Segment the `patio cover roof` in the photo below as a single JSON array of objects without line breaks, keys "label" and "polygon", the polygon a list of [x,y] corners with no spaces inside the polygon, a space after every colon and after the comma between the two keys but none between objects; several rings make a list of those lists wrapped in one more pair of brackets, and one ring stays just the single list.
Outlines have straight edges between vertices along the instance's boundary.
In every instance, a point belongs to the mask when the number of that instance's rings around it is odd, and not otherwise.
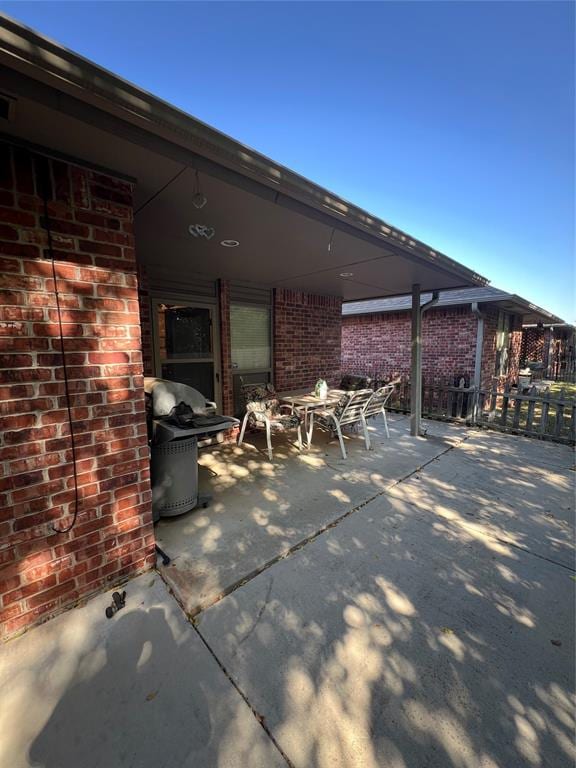
[{"label": "patio cover roof", "polygon": [[[181,111],[7,17],[0,14],[0,91],[14,100],[10,119],[0,119],[0,137],[135,180],[137,257],[153,269],[186,277],[220,278],[341,296],[347,300],[406,293],[415,282],[425,290],[487,284],[486,279],[414,238]],[[196,169],[209,204],[199,212],[191,205]],[[193,239],[187,229],[194,222],[214,227],[216,235],[211,241]],[[237,239],[241,247],[231,249],[220,246],[222,239]]]},{"label": "patio cover roof", "polygon": [[[564,323],[560,318],[516,295],[488,286],[490,287],[477,287],[466,289],[442,291],[434,308],[455,306],[474,303],[498,303],[501,308],[512,313],[522,315],[524,324],[543,322],[554,324]],[[373,300],[344,303],[342,311],[344,316],[355,315],[385,313],[411,310],[411,295],[392,298],[382,298]],[[432,298],[432,294],[423,294],[421,298],[423,304]]]}]

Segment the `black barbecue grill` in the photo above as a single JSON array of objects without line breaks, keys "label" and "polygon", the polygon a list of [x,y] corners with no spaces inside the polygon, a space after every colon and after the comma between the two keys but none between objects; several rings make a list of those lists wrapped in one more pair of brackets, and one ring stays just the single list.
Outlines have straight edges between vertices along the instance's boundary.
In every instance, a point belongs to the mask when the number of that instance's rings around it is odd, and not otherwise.
[{"label": "black barbecue grill", "polygon": [[210,496],[200,496],[198,492],[198,447],[223,439],[223,433],[239,423],[237,418],[219,415],[216,411],[216,406],[195,389],[186,385],[158,378],[145,378],[148,433],[151,455],[152,508],[155,523],[162,517],[171,517],[186,513],[199,506],[206,507],[210,500]]}]

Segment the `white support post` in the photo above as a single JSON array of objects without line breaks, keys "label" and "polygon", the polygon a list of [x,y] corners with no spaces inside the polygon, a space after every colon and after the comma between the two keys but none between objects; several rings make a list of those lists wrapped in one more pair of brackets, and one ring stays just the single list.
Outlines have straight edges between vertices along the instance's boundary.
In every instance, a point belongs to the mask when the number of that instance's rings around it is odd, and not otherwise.
[{"label": "white support post", "polygon": [[472,302],[471,307],[472,312],[477,318],[477,331],[474,376],[474,381],[473,424],[476,424],[478,419],[480,402],[480,392],[482,385],[482,361],[484,334],[484,316],[481,312],[477,302]]},{"label": "white support post", "polygon": [[419,436],[421,432],[422,382],[422,359],[421,355],[422,347],[422,336],[421,332],[422,316],[420,308],[420,284],[413,284],[412,289],[412,315],[411,338],[411,392],[410,405],[411,409],[410,422],[410,431],[412,436]]}]

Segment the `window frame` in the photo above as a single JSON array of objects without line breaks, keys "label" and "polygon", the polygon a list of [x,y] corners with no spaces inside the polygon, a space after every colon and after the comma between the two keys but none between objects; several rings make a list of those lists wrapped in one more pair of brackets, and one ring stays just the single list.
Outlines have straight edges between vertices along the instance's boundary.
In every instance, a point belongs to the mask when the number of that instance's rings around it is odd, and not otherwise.
[{"label": "window frame", "polygon": [[[230,300],[230,368],[233,376],[248,374],[256,374],[260,373],[268,375],[270,381],[273,381],[274,371],[274,321],[273,304],[269,304],[244,301]],[[251,308],[267,308],[269,316],[269,326],[268,331],[270,354],[270,365],[267,367],[262,367],[251,369],[234,367],[233,358],[232,335],[232,308],[236,306]]]}]

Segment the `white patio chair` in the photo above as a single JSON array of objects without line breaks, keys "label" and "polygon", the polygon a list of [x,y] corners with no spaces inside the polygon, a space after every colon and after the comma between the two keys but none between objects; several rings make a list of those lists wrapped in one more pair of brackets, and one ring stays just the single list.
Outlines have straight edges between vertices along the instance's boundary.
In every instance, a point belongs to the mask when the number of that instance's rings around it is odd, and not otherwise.
[{"label": "white patio chair", "polygon": [[[382,414],[387,438],[390,438],[389,428],[388,428],[386,412],[386,405],[395,389],[395,384],[391,383],[378,388],[367,402],[364,409],[363,416],[365,421],[369,418]],[[366,428],[367,444],[367,448],[370,449],[370,440],[368,431]]]},{"label": "white patio chair", "polygon": [[369,449],[369,439],[366,421],[364,417],[364,408],[374,393],[369,389],[347,392],[333,409],[325,409],[313,411],[311,415],[314,425],[336,434],[339,439],[342,457],[347,458],[342,432],[343,427],[361,423],[363,429],[366,448]]},{"label": "white patio chair", "polygon": [[[272,462],[273,455],[271,441],[271,432],[284,432],[296,429],[298,448],[302,450],[302,435],[301,430],[302,420],[299,414],[293,411],[292,406],[280,404],[272,384],[249,384],[242,385],[241,392],[246,411],[242,424],[238,445],[242,444],[246,428],[249,423],[252,428],[265,430],[266,434],[268,458]],[[283,413],[282,409],[288,412]]]}]

